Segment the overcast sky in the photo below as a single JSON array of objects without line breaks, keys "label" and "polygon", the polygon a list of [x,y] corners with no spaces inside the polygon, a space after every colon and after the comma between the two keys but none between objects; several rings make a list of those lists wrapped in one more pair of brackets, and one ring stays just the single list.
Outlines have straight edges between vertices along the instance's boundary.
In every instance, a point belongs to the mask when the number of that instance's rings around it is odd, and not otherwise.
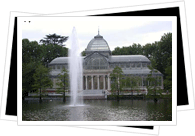
[{"label": "overcast sky", "polygon": [[[66,36],[71,36],[72,30],[75,26],[77,33],[80,46],[82,52],[85,49],[90,41],[94,36],[98,34],[98,26],[99,28],[99,32],[108,43],[111,51],[118,46],[119,47],[128,46],[134,43],[144,45],[147,43],[152,43],[160,40],[161,36],[165,33],[172,32],[172,22],[170,16],[169,18],[145,17],[22,17],[22,39],[26,38],[32,41],[36,40],[38,42],[46,35],[55,33],[59,35]],[[65,44],[69,49],[69,40]],[[29,23],[28,21],[32,21]]]}]

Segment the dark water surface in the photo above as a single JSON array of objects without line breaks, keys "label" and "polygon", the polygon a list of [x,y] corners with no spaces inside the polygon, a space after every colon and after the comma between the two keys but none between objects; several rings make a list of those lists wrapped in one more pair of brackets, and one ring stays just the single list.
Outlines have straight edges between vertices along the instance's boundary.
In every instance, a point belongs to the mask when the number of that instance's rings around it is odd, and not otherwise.
[{"label": "dark water surface", "polygon": [[165,99],[161,99],[163,100],[159,100],[156,104],[153,100],[121,100],[118,102],[114,100],[84,100],[84,106],[80,106],[72,107],[67,104],[60,101],[54,100],[56,101],[44,101],[40,104],[39,101],[23,101],[22,110],[22,119],[25,121],[31,121],[29,120],[36,121],[171,121],[172,119],[172,104],[171,100]]}]

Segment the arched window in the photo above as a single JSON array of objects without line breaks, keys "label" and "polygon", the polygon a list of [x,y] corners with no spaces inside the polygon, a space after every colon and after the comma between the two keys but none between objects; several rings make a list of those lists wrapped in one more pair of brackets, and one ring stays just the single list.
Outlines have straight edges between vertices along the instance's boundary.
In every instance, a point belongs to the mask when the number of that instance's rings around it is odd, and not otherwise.
[{"label": "arched window", "polygon": [[107,69],[108,68],[108,64],[107,60],[103,57],[99,55],[94,55],[96,56],[91,56],[90,60],[89,58],[88,61],[84,64],[86,64],[85,68],[88,69],[95,69],[93,70],[98,69]]}]

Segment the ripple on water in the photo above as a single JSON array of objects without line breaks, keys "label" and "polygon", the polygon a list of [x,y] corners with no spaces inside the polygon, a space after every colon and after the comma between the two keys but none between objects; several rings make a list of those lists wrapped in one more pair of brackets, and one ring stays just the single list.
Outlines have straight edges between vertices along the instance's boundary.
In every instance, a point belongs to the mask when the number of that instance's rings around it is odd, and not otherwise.
[{"label": "ripple on water", "polygon": [[55,102],[53,101],[49,103],[43,102],[42,104],[36,103],[26,103],[24,107],[23,105],[22,111],[23,110],[22,116],[25,121],[35,120],[44,121],[42,120],[53,121],[69,121],[76,120],[81,121],[79,120],[86,121],[135,121],[156,120],[160,121],[171,120],[172,118],[172,110],[169,102],[163,103],[163,101],[158,102],[160,103],[155,104],[152,102],[132,100],[134,102],[122,100],[118,103],[116,101],[112,101],[96,100],[92,101],[88,100],[82,105],[75,105],[77,106],[65,104],[61,102]]}]

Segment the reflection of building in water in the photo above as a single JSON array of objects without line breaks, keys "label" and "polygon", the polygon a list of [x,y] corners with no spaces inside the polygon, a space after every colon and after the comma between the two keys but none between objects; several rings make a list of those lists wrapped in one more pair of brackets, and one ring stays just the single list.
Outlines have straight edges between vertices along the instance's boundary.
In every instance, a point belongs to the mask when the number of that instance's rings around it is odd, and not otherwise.
[{"label": "reflection of building in water", "polygon": [[[139,85],[140,90],[146,90],[146,86],[150,83],[146,80],[148,74],[150,74],[150,70],[147,66],[151,64],[150,60],[146,57],[142,55],[111,55],[111,52],[107,42],[98,32],[98,36],[97,34],[89,43],[86,50],[85,49],[86,56],[83,57],[83,88],[84,92],[88,92],[93,93],[95,94],[104,92],[106,90],[110,91],[111,89],[111,84],[110,75],[115,66],[117,66],[121,67],[125,76],[131,75],[132,76],[136,76],[140,77],[141,81]],[[56,85],[56,78],[59,73],[60,73],[62,68],[64,68],[68,69],[68,57],[58,57],[50,62],[49,67],[52,68],[51,75],[52,80],[54,84],[53,88],[55,91]],[[153,74],[157,79],[159,81],[158,84],[159,87],[163,88],[163,76],[159,71]]]}]

